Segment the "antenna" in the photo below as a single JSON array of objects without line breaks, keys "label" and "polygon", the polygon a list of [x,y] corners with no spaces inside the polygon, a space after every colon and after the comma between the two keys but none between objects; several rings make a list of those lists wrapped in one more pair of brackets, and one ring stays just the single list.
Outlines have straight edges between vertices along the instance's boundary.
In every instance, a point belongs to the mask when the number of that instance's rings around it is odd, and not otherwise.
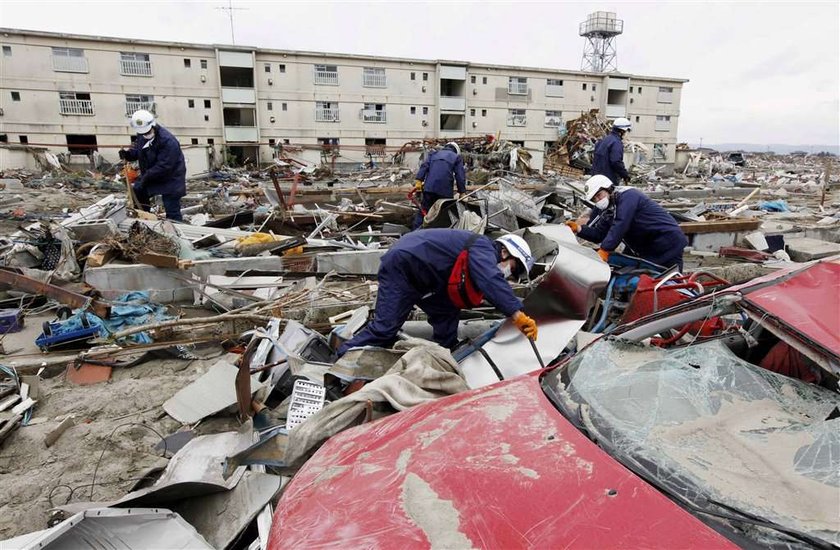
[{"label": "antenna", "polygon": [[217,7],[216,9],[229,12],[228,13],[230,23],[231,37],[232,45],[235,45],[234,27],[233,10],[245,10],[248,8],[234,8],[232,5],[232,0],[228,0],[228,7]]},{"label": "antenna", "polygon": [[586,38],[582,59],[581,70],[589,72],[617,72],[617,54],[614,42],[615,37],[623,32],[623,20],[616,19],[616,13],[599,11],[589,14],[585,22],[579,24],[579,35]]}]

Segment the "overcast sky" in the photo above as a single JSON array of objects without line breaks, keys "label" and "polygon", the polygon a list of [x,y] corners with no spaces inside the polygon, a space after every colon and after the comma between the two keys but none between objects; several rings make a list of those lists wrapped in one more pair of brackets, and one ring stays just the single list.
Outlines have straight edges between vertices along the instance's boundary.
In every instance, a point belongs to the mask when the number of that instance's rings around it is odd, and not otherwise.
[{"label": "overcast sky", "polygon": [[[633,74],[689,78],[684,89],[678,133],[680,141],[712,143],[736,142],[837,145],[840,140],[840,1],[768,3],[742,2],[665,3],[613,2],[599,3],[453,2],[256,2],[233,0],[235,33],[237,44],[272,48],[410,57],[573,69],[579,69],[584,39],[578,36],[578,25],[591,11],[615,11],[624,22],[625,33],[617,38],[619,70]],[[225,0],[194,2],[74,2],[14,1],[0,0],[0,26],[70,33],[203,43],[228,44],[231,36]]]}]

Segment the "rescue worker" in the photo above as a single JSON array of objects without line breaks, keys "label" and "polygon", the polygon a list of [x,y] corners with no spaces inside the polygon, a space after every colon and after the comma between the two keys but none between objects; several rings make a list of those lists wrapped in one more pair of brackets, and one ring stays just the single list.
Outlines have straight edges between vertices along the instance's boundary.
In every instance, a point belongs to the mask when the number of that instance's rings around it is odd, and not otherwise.
[{"label": "rescue worker", "polygon": [[595,144],[593,163],[590,171],[591,175],[602,175],[607,177],[617,186],[621,180],[629,182],[630,176],[623,162],[624,148],[622,140],[626,132],[631,131],[631,122],[625,118],[618,118],[614,121],[611,133]]},{"label": "rescue worker", "polygon": [[586,181],[586,199],[593,202],[595,206],[591,211],[586,226],[574,221],[565,222],[579,238],[595,243],[600,243],[598,254],[604,262],[623,240],[629,249],[628,253],[664,267],[676,266],[683,270],[683,251],[689,242],[673,217],[662,207],[639,190],[631,187],[614,187],[612,181],[604,175],[594,175]]},{"label": "rescue worker", "polygon": [[186,162],[178,141],[170,131],[158,124],[153,114],[146,110],[138,110],[131,116],[130,125],[138,135],[131,149],[119,151],[119,159],[131,161],[139,160],[140,176],[132,186],[140,207],[145,211],[149,212],[151,196],[161,195],[167,219],[182,221],[180,200],[186,193]]},{"label": "rescue worker", "polygon": [[453,198],[453,179],[456,185],[459,195],[466,192],[466,184],[465,169],[458,144],[454,142],[449,142],[441,150],[430,153],[422,164],[416,176],[415,190],[422,193],[421,203],[422,209],[415,218],[414,229],[418,228],[422,225],[423,219],[422,211],[428,211],[437,200]]},{"label": "rescue worker", "polygon": [[485,298],[502,313],[511,318],[516,327],[527,337],[537,339],[536,322],[522,311],[523,304],[513,293],[505,278],[526,276],[534,264],[528,244],[521,237],[514,235],[504,235],[494,242],[485,236],[462,230],[450,229],[429,229],[410,233],[400,238],[382,258],[378,274],[378,292],[373,320],[360,332],[339,347],[338,354],[342,355],[350,348],[368,346],[386,347],[392,345],[400,329],[416,304],[426,313],[433,328],[433,340],[442,346],[451,349],[456,345],[460,309],[475,307]]}]

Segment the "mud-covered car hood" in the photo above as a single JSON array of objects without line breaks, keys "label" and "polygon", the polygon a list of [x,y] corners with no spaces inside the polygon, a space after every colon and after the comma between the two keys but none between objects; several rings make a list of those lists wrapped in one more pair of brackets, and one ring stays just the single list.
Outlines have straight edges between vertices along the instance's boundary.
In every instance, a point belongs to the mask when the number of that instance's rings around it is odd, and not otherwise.
[{"label": "mud-covered car hood", "polygon": [[334,436],[309,460],[287,487],[275,513],[269,548],[332,546],[382,548],[429,546],[442,548],[585,547],[733,547],[732,543],[702,523],[607,455],[567,421],[544,396],[537,375],[529,375],[430,403]]}]

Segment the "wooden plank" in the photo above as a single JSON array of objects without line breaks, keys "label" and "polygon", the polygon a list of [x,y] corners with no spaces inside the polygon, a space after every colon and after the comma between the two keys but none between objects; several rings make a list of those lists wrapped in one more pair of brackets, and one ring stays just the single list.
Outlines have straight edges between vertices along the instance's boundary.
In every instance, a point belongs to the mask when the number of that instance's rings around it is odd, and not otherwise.
[{"label": "wooden plank", "polygon": [[747,219],[741,220],[730,220],[687,222],[678,224],[685,234],[697,234],[721,232],[738,232],[754,230],[761,226],[761,220]]}]

